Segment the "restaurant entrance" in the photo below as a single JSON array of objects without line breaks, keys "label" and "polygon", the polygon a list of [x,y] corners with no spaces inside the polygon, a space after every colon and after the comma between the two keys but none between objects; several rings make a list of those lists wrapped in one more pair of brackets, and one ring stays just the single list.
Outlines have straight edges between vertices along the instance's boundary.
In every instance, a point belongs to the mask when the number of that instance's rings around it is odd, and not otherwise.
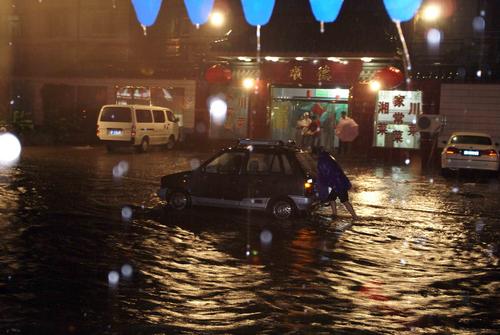
[{"label": "restaurant entrance", "polygon": [[[338,146],[338,140],[335,135],[335,126],[339,120],[342,112],[349,112],[348,105],[349,89],[341,88],[330,89],[314,88],[299,88],[271,87],[271,101],[270,116],[271,134],[272,138],[285,141],[293,140],[300,146],[305,147],[310,147],[313,143],[324,148],[329,151],[334,151]],[[314,126],[309,127],[306,125],[316,123],[317,127]]]}]

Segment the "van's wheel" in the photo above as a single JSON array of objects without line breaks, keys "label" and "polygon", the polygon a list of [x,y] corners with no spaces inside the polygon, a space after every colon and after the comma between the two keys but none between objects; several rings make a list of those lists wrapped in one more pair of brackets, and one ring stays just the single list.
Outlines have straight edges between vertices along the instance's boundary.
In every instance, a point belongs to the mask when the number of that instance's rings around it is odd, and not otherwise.
[{"label": "van's wheel", "polygon": [[284,220],[292,218],[296,214],[296,209],[295,205],[291,199],[285,198],[277,198],[279,199],[272,200],[268,206],[268,210],[273,217],[280,220]]},{"label": "van's wheel", "polygon": [[149,139],[145,137],[146,138],[143,138],[139,147],[138,148],[139,152],[145,153],[146,152],[149,150]]},{"label": "van's wheel", "polygon": [[166,145],[166,149],[169,150],[170,150],[174,149],[176,142],[174,136],[172,136],[174,135],[170,136]]},{"label": "van's wheel", "polygon": [[184,210],[190,207],[191,205],[191,199],[188,193],[185,192],[180,190],[175,190],[167,197],[168,205],[169,207],[175,210],[180,211]]}]

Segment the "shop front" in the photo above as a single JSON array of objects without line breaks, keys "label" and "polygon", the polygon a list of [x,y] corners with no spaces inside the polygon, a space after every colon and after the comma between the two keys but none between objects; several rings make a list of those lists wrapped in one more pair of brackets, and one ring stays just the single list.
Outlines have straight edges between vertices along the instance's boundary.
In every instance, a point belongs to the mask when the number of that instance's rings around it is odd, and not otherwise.
[{"label": "shop front", "polygon": [[[351,87],[358,82],[363,63],[360,59],[342,60],[314,60],[278,59],[262,59],[261,63],[254,62],[247,64],[236,61],[230,62],[232,70],[232,80],[225,85],[219,83],[211,85],[207,99],[207,109],[209,113],[209,137],[213,139],[233,139],[246,137],[279,139],[284,141],[293,140],[303,145],[306,130],[300,123],[306,116],[319,124],[319,131],[315,133],[321,145],[331,150],[338,146],[338,141],[335,137],[334,129],[343,111],[350,115],[349,103]],[[222,122],[211,110],[210,102],[216,97],[223,99],[227,105]]]}]

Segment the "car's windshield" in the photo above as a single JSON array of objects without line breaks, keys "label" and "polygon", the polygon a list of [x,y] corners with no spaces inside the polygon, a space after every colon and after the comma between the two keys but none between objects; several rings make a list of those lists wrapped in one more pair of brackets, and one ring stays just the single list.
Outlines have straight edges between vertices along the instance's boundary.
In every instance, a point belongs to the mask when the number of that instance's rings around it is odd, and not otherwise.
[{"label": "car's windshield", "polygon": [[450,143],[455,144],[472,144],[487,145],[491,145],[492,143],[491,139],[488,137],[482,136],[462,135],[455,135],[457,136],[453,136],[450,142]]},{"label": "car's windshield", "polygon": [[130,108],[126,107],[105,107],[102,111],[100,121],[107,122],[131,122],[131,112]]},{"label": "car's windshield", "polygon": [[298,152],[297,151],[296,156],[302,168],[313,177],[317,177],[317,163],[316,161],[310,153],[306,152]]}]

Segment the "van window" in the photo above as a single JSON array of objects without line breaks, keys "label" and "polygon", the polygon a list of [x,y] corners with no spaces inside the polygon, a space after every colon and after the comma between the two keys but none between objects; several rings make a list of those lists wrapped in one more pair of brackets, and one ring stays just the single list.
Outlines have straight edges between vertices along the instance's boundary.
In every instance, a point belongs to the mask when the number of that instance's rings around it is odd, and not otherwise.
[{"label": "van window", "polygon": [[175,117],[172,111],[168,110],[167,111],[167,116],[169,121],[171,122],[175,122]]},{"label": "van window", "polygon": [[100,121],[107,122],[131,122],[131,112],[130,108],[126,107],[104,107],[101,114]]},{"label": "van window", "polygon": [[164,123],[165,121],[165,114],[163,110],[153,110],[153,115],[155,124],[156,123]]},{"label": "van window", "polygon": [[144,123],[153,123],[151,111],[149,110],[136,110],[136,116],[137,122]]}]

